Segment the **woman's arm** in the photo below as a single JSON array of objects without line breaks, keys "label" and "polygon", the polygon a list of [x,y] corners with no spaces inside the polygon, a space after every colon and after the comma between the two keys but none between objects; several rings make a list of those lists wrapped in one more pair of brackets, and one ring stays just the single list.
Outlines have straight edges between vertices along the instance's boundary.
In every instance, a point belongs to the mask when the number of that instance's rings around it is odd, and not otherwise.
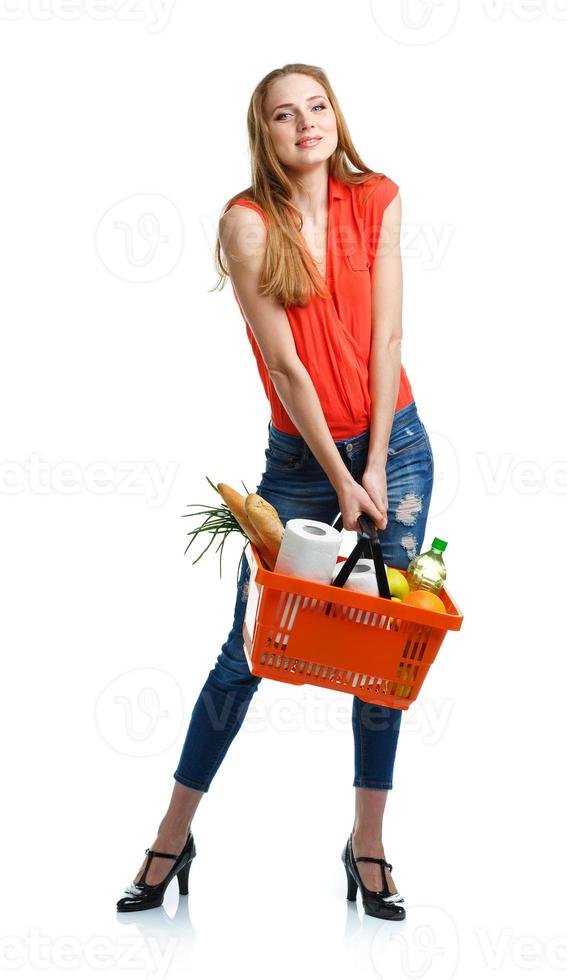
[{"label": "woman's arm", "polygon": [[356,530],[356,512],[367,511],[377,522],[381,517],[365,490],[355,481],[343,462],[329,429],[312,379],[297,354],[292,332],[285,310],[273,297],[260,296],[258,287],[266,240],[266,228],[260,215],[245,206],[233,205],[220,219],[219,234],[228,270],[243,313],[253,333],[277,393],[289,416],[329,478],[338,495],[345,529]]},{"label": "woman's arm", "polygon": [[401,200],[398,192],[384,211],[380,233],[379,246],[374,261],[372,279],[372,338],[369,371],[369,383],[372,403],[370,436],[367,468],[384,467],[387,460],[388,447],[398,394],[401,368],[402,312],[403,287],[400,248]]}]

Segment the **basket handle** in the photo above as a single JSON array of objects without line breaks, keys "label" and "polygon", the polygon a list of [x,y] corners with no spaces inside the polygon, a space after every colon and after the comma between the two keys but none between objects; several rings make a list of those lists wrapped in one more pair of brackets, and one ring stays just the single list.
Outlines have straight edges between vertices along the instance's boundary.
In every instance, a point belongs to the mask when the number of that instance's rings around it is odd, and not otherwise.
[{"label": "basket handle", "polygon": [[[336,587],[343,587],[355,565],[363,553],[367,553],[367,548],[370,548],[370,556],[373,560],[379,596],[384,598],[391,599],[391,594],[389,586],[377,529],[368,513],[362,512],[358,518],[361,536],[354,547],[350,555],[343,563],[334,580],[331,584]],[[341,531],[343,527],[342,516],[340,513],[332,526]]]}]

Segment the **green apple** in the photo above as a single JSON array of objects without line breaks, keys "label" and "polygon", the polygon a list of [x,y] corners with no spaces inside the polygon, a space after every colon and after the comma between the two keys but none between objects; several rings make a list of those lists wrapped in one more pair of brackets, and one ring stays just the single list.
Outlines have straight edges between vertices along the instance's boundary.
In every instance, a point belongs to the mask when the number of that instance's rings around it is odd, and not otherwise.
[{"label": "green apple", "polygon": [[394,568],[387,567],[386,572],[389,586],[392,598],[397,598],[402,601],[409,592],[410,590],[408,582],[402,572]]},{"label": "green apple", "polygon": [[[386,629],[399,629],[395,624],[394,617],[389,617]],[[402,601],[400,598],[392,596],[390,601],[401,603]]]}]

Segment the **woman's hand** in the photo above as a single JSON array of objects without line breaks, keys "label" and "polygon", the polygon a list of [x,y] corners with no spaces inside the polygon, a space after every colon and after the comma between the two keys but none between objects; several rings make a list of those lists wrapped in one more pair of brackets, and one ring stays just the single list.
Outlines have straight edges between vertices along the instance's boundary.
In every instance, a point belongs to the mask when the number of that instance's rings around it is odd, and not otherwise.
[{"label": "woman's hand", "polygon": [[360,526],[358,522],[359,515],[364,512],[373,520],[376,527],[382,529],[386,526],[387,518],[384,517],[384,513],[377,508],[371,496],[364,487],[353,480],[337,493],[344,529],[347,530],[360,532]]},{"label": "woman's hand", "polygon": [[365,471],[362,477],[362,484],[377,509],[381,513],[382,522],[378,525],[382,530],[387,526],[388,512],[387,482],[385,465],[377,464],[366,467]]}]

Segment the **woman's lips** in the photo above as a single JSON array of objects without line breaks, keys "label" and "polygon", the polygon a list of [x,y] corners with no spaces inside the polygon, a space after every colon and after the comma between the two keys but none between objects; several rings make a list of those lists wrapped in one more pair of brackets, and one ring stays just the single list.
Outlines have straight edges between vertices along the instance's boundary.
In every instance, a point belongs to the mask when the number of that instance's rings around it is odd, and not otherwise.
[{"label": "woman's lips", "polygon": [[315,138],[310,138],[309,140],[305,140],[296,144],[300,148],[310,148],[316,145],[322,140],[319,136]]}]

